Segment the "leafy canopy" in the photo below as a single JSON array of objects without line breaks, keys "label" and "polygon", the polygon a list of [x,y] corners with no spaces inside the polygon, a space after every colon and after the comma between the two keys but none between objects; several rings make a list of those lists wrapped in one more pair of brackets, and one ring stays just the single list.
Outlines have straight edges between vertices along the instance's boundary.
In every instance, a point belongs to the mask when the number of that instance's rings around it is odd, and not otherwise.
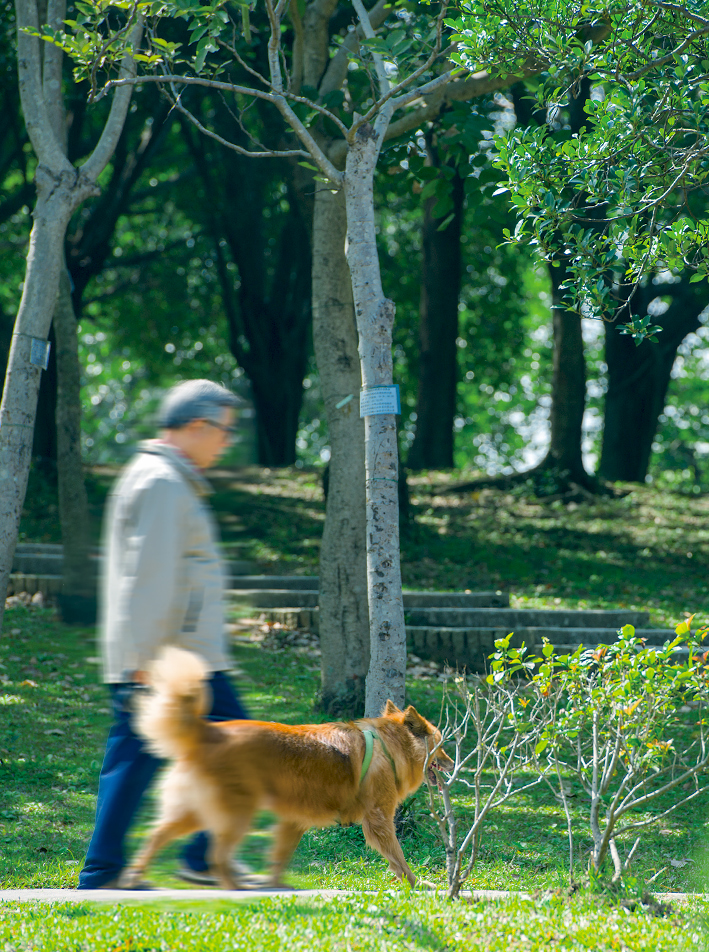
[{"label": "leafy canopy", "polygon": [[[540,70],[533,96],[542,123],[536,127],[517,128],[498,138],[498,163],[520,220],[508,240],[532,242],[549,259],[562,254],[568,269],[567,302],[587,316],[626,319],[624,330],[638,342],[655,331],[648,316],[638,317],[633,306],[633,289],[651,273],[694,269],[692,281],[700,281],[709,273],[707,191],[709,168],[709,23],[704,2],[689,0],[681,3],[620,0],[610,3],[549,0],[463,0],[461,16],[449,23],[457,32],[460,62],[471,69],[487,68],[510,73]],[[586,120],[578,136],[571,133],[565,113],[583,95]]]}]

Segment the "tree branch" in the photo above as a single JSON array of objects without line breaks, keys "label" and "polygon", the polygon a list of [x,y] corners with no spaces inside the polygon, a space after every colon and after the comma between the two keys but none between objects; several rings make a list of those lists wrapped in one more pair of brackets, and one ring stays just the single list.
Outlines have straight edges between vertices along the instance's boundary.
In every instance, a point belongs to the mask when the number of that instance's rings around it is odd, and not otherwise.
[{"label": "tree branch", "polygon": [[[111,158],[123,129],[132,93],[132,86],[128,85],[124,88],[116,91],[107,120],[98,143],[89,158],[80,168],[82,173],[95,182]],[[136,79],[136,65],[132,54],[139,46],[143,30],[143,19],[139,15],[129,35],[129,46],[124,55],[118,81]]]},{"label": "tree branch", "polygon": [[[348,64],[353,53],[364,33],[361,24],[356,29],[349,33],[338,50],[330,61],[319,86],[320,97],[322,97],[335,90],[340,89],[347,75]],[[384,22],[393,8],[390,0],[379,0],[368,15],[370,25],[375,30]]]},{"label": "tree branch", "polygon": [[[67,132],[65,120],[64,103],[62,92],[62,71],[63,51],[53,43],[45,43],[43,53],[42,84],[44,101],[52,127],[54,133],[65,154],[67,150]],[[53,30],[61,29],[66,15],[66,0],[49,0],[47,11],[47,25]]]},{"label": "tree branch", "polygon": [[74,172],[73,167],[62,150],[61,145],[54,132],[53,125],[45,103],[42,87],[42,77],[39,38],[28,34],[27,29],[38,31],[39,26],[36,0],[16,0],[18,77],[21,103],[28,135],[40,164],[57,171]]}]

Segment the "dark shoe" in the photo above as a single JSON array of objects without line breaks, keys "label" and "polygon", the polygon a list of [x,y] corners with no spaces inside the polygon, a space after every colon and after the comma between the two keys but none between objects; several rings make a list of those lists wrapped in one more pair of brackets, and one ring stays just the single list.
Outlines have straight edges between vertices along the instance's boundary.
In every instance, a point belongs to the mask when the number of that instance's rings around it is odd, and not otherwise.
[{"label": "dark shoe", "polygon": [[121,877],[119,876],[100,886],[95,888],[103,890],[145,891],[150,891],[157,888],[146,880],[140,880],[136,883],[130,886],[125,886],[121,884]]}]

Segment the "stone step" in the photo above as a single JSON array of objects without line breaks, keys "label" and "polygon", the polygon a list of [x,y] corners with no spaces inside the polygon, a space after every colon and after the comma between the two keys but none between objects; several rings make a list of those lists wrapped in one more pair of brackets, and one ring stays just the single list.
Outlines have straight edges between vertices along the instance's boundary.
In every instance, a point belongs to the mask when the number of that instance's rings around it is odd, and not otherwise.
[{"label": "stone step", "polygon": [[59,594],[62,586],[62,575],[33,574],[13,573],[9,575],[7,590],[7,597],[25,592],[31,595],[40,592],[47,597]]},{"label": "stone step", "polygon": [[[20,544],[16,547],[11,572],[28,576],[56,576],[61,578],[63,567],[63,547],[59,545]],[[243,576],[253,578],[252,573],[258,570],[258,564],[252,561],[244,560],[230,560],[225,562],[225,569],[227,576],[233,579],[237,579]],[[90,557],[98,563],[102,559],[99,551],[93,551]]]},{"label": "stone step", "polygon": [[[275,584],[285,577],[276,577],[260,576],[258,585],[251,588],[243,587],[239,579],[239,585],[231,584],[228,595],[231,604],[238,606],[268,609],[273,608],[315,608],[318,604],[319,593],[312,582],[317,583],[317,578],[303,579],[310,584],[298,588],[282,587],[276,584],[268,587],[259,583],[261,579],[271,579]],[[403,592],[403,598],[405,611],[433,608],[459,608],[463,609],[476,607],[505,608],[509,605],[509,594],[500,592]]]},{"label": "stone step", "polygon": [[[486,669],[488,656],[495,650],[495,640],[509,635],[511,628],[482,627],[472,628],[450,627],[407,626],[407,644],[410,651],[422,659],[448,663],[451,667],[480,672]],[[525,627],[521,626],[514,629],[511,645],[519,646],[523,643],[535,650],[541,650],[542,640],[545,636],[555,647],[558,653],[572,653],[581,645],[594,648],[600,644],[613,644],[617,639],[617,628]],[[636,628],[636,634],[646,639],[648,645],[661,645],[675,636],[674,629],[658,629]]]},{"label": "stone step", "polygon": [[295,610],[317,607],[319,594],[317,591],[299,591],[268,589],[231,589],[226,593],[230,604],[237,607],[247,607],[257,609],[288,609]]},{"label": "stone step", "polygon": [[253,575],[243,575],[232,580],[231,591],[240,590],[257,590],[261,589],[299,591],[317,591],[319,586],[319,580],[317,576],[285,576]]},{"label": "stone step", "polygon": [[259,568],[258,563],[248,560],[226,560],[224,564],[227,578],[231,577],[232,580],[243,577],[253,578],[253,573],[257,572]]},{"label": "stone step", "polygon": [[406,624],[417,627],[478,629],[485,628],[507,629],[505,633],[522,628],[534,627],[611,629],[616,630],[626,624],[632,624],[637,627],[646,627],[649,621],[649,612],[621,610],[613,611],[605,610],[527,609],[483,608],[460,609],[456,608],[427,608],[407,611]]}]

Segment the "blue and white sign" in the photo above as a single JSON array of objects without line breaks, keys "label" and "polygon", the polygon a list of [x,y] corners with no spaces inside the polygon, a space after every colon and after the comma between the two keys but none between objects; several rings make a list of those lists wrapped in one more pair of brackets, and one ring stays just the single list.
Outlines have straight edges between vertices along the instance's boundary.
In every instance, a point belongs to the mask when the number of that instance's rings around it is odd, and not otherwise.
[{"label": "blue and white sign", "polygon": [[46,340],[32,337],[30,351],[30,363],[43,369],[46,370],[48,366],[51,344]]},{"label": "blue and white sign", "polygon": [[400,394],[398,385],[362,388],[360,395],[360,417],[365,417],[388,414],[401,414]]}]

